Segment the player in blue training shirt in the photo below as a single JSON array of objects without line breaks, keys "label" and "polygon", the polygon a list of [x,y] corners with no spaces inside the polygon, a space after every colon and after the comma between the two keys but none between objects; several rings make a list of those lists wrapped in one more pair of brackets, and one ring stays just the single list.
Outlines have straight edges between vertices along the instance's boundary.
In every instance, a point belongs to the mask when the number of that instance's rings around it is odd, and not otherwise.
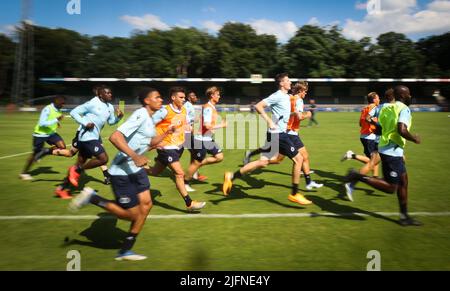
[{"label": "player in blue training shirt", "polygon": [[129,232],[115,260],[126,260],[130,261],[145,260],[146,256],[135,254],[132,249],[152,207],[152,202],[150,190],[150,182],[145,169],[148,163],[148,158],[143,154],[157,146],[171,131],[167,132],[160,136],[156,136],[156,129],[151,116],[162,107],[162,99],[158,91],[152,88],[146,88],[139,95],[139,100],[144,107],[135,111],[128,120],[124,123],[111,135],[109,140],[119,151],[112,163],[110,169],[112,190],[115,196],[115,201],[110,201],[100,196],[92,188],[84,188],[80,195],[73,199],[69,208],[75,211],[87,205],[92,204],[104,209],[122,219],[131,221]]},{"label": "player in blue training shirt", "polygon": [[94,98],[72,110],[70,114],[81,127],[78,136],[78,150],[79,148],[77,163],[69,168],[69,173],[63,184],[56,189],[56,192],[67,191],[69,183],[78,188],[79,178],[84,171],[106,165],[108,161],[108,156],[102,144],[100,133],[106,123],[113,125],[117,124],[123,116],[123,112],[117,108],[116,112],[117,116],[114,115],[115,111],[113,105],[109,103],[112,99],[112,92],[109,87],[103,86],[98,89],[99,96]]}]

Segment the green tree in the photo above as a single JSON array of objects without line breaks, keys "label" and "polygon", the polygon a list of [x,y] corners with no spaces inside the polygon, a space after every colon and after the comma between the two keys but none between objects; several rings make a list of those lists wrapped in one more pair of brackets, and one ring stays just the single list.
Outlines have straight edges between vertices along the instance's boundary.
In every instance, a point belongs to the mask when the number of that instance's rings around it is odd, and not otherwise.
[{"label": "green tree", "polygon": [[92,38],[92,48],[89,57],[89,64],[86,70],[89,77],[111,77],[122,78],[133,77],[137,67],[132,60],[135,53],[132,46],[130,39],[117,37],[111,38],[104,36],[97,36]]},{"label": "green tree", "polygon": [[11,87],[12,76],[14,64],[14,59],[15,43],[11,39],[4,35],[0,33],[0,95],[1,101],[5,101],[6,96],[10,93]]},{"label": "green tree", "polygon": [[450,76],[450,32],[437,36],[433,36],[422,39],[417,42],[417,48],[421,54],[425,57],[424,66],[424,70],[427,75],[431,77],[446,77]]},{"label": "green tree", "polygon": [[278,47],[275,36],[269,35],[257,35],[256,31],[249,25],[238,23],[226,23],[219,32],[217,50],[218,48],[218,61],[220,65],[220,71],[222,76],[231,77],[240,77],[248,78],[253,73],[260,73],[267,76],[271,72],[276,60]]},{"label": "green tree", "polygon": [[347,57],[347,52],[344,46],[348,41],[343,38],[339,30],[335,26],[328,31],[320,27],[309,25],[305,25],[299,29],[294,37],[289,40],[285,47],[285,51],[289,57],[289,61],[287,68],[291,74],[300,77],[308,77],[312,78],[321,77],[341,77],[345,75],[346,71],[344,64]]},{"label": "green tree", "polygon": [[375,58],[378,71],[382,74],[383,77],[392,78],[410,78],[421,77],[421,65],[423,61],[423,57],[415,48],[415,44],[403,34],[392,32],[387,32],[389,33],[381,34],[377,39],[377,44],[375,47]]},{"label": "green tree", "polygon": [[35,51],[35,75],[38,77],[78,77],[84,75],[89,65],[89,54],[91,50],[91,41],[89,37],[81,35],[77,32],[65,29],[52,29],[36,26],[34,29]]}]

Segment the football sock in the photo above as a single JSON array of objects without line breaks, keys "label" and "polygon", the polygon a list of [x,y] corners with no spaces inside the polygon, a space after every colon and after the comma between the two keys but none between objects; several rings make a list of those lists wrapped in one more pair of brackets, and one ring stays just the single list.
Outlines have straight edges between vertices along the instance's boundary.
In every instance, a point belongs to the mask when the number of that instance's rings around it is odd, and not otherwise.
[{"label": "football sock", "polygon": [[78,165],[76,167],[76,171],[78,174],[82,174],[84,170]]},{"label": "football sock", "polygon": [[292,193],[292,195],[296,195],[298,192],[298,188],[299,184],[294,184],[293,182],[292,187],[291,195]]},{"label": "football sock", "polygon": [[110,175],[108,171],[108,169],[107,169],[103,171],[102,170],[104,177],[109,177]]},{"label": "football sock", "polygon": [[92,204],[102,208],[105,208],[107,203],[111,202],[110,201],[102,197],[97,195],[93,195],[90,200],[89,202]]},{"label": "football sock", "polygon": [[137,238],[138,234],[129,233],[125,239],[123,243],[122,247],[119,252],[121,254],[123,254],[128,251],[131,250],[135,243]]},{"label": "football sock", "polygon": [[239,169],[238,171],[236,171],[233,175],[232,180],[238,179],[242,177],[242,175]]},{"label": "football sock", "polygon": [[356,159],[356,154],[352,154],[352,159]]},{"label": "football sock", "polygon": [[192,203],[192,201],[189,195],[188,195],[184,197],[183,198],[187,207],[190,207]]},{"label": "football sock", "polygon": [[311,182],[311,178],[309,174],[307,176],[306,174],[304,175],[306,182],[306,183],[308,186]]}]

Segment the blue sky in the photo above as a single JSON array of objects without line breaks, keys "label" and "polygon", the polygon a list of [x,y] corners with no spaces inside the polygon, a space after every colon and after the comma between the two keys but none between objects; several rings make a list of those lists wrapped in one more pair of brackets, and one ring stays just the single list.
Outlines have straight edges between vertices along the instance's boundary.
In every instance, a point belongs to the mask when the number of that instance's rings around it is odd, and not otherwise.
[{"label": "blue sky", "polygon": [[[81,0],[81,15],[69,15],[66,10],[67,3],[71,0],[33,0],[32,21],[38,25],[55,28],[61,27],[75,30],[83,34],[117,36],[129,36],[132,29],[169,29],[174,26],[199,28],[215,34],[225,22],[236,21],[252,25],[258,33],[275,34],[280,42],[284,42],[292,36],[299,27],[305,24],[313,24],[321,26],[337,24],[343,29],[344,35],[350,38],[358,39],[364,36],[376,36],[381,33],[393,30],[404,33],[414,39],[433,34],[439,34],[450,30],[450,0],[345,0],[341,1],[323,0],[220,0],[112,0]],[[8,33],[20,18],[20,0],[0,1],[0,32]],[[373,14],[367,14],[366,1],[380,1],[380,12]]]}]

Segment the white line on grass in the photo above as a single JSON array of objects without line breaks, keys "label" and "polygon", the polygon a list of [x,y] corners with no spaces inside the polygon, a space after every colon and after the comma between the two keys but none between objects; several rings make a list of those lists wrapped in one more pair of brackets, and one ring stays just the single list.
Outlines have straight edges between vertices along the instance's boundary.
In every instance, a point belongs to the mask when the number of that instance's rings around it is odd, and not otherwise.
[{"label": "white line on grass", "polygon": [[0,157],[0,160],[11,158],[25,155],[33,153],[31,152],[24,152],[26,153],[22,153],[8,156]]},{"label": "white line on grass", "polygon": [[[255,219],[278,218],[300,218],[323,217],[342,217],[361,216],[365,217],[377,215],[384,216],[399,216],[399,213],[395,212],[377,212],[372,214],[362,213],[331,213],[326,212],[322,213],[283,213],[255,214],[200,214],[168,215],[151,215],[147,218],[151,220],[154,219],[215,219],[219,218],[224,219]],[[100,218],[96,215],[84,215],[80,216],[76,215],[32,215],[28,216],[0,216],[0,221],[13,220],[92,220]],[[416,216],[441,217],[450,216],[450,212],[414,212],[409,215]],[[106,216],[105,218],[116,218],[113,216]]]}]

